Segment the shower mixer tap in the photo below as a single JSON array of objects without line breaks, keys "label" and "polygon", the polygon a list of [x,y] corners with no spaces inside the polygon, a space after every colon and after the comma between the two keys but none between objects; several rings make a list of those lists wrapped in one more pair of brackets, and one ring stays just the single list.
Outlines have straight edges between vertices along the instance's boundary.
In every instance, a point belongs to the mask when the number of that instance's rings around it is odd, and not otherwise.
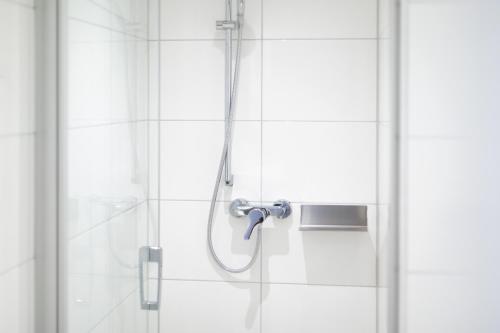
[{"label": "shower mixer tap", "polygon": [[263,223],[268,216],[273,216],[279,219],[284,219],[290,216],[292,211],[290,203],[285,200],[279,200],[274,202],[272,206],[256,206],[250,205],[248,201],[244,199],[236,199],[231,203],[229,211],[231,215],[238,218],[248,216],[250,222],[244,237],[245,240],[249,240],[254,229],[257,225]]}]

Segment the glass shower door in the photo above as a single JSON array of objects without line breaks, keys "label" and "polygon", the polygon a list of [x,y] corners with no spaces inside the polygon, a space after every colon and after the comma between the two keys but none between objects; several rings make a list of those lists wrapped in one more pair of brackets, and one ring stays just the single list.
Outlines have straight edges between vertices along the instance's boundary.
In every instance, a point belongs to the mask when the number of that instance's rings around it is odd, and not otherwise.
[{"label": "glass shower door", "polygon": [[147,1],[64,0],[60,2],[60,122],[60,223],[60,326],[65,333],[95,332],[107,333],[122,332],[145,333],[152,329],[152,313],[140,305],[148,301],[148,292],[141,293],[139,253],[141,248],[149,245],[150,220],[148,198],[148,102]]}]

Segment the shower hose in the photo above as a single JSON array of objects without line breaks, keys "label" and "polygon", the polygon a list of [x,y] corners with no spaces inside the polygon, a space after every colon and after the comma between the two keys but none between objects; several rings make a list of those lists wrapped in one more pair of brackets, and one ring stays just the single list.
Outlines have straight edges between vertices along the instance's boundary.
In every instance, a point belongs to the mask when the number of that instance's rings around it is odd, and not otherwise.
[{"label": "shower hose", "polygon": [[259,250],[259,245],[261,241],[261,234],[260,225],[257,231],[257,237],[251,258],[247,264],[241,267],[236,268],[227,266],[220,258],[215,251],[212,236],[213,232],[215,208],[223,172],[225,167],[226,159],[232,139],[233,122],[239,80],[241,54],[242,34],[244,18],[244,0],[240,0],[238,8],[238,32],[234,71],[231,93],[229,110],[227,119],[228,124],[221,155],[216,179],[212,194],[207,229],[207,239],[210,252],[215,262],[224,270],[231,273],[241,273],[248,270],[254,263],[257,257]]}]

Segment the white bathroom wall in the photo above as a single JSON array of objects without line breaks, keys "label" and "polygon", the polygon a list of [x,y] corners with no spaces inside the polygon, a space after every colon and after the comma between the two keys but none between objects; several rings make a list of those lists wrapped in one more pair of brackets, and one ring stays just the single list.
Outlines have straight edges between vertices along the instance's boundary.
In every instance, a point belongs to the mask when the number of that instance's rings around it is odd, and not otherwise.
[{"label": "white bathroom wall", "polygon": [[498,88],[500,84],[500,43],[499,2],[487,0],[461,1],[410,1],[404,1],[402,21],[402,104],[401,205],[400,320],[399,332],[410,333],[433,332],[450,332],[465,333],[474,332],[491,333],[500,331],[499,271],[499,216],[498,203],[500,183]]},{"label": "white bathroom wall", "polygon": [[61,58],[61,143],[61,216],[63,275],[61,287],[64,297],[60,308],[64,327],[69,332],[121,332],[148,332],[148,312],[140,309],[138,273],[138,249],[148,244],[148,223],[149,219],[148,190],[149,77],[148,68],[148,2],[140,0],[108,1],[69,0],[61,4],[61,38],[63,50]]},{"label": "white bathroom wall", "polygon": [[[229,274],[219,269],[210,257],[206,243],[206,226],[210,197],[224,137],[224,52],[223,33],[215,30],[215,21],[224,18],[224,0],[160,0],[159,23],[150,45],[152,72],[160,75],[150,83],[158,93],[152,95],[151,103],[157,103],[158,142],[150,150],[160,152],[154,182],[160,184],[153,194],[159,207],[159,242],[165,252],[163,303],[160,314],[160,332],[307,332],[376,332],[376,284],[377,212],[378,70],[378,2],[374,0],[337,1],[273,0],[247,0],[239,99],[235,119],[233,154],[234,188],[222,187],[219,197],[214,235],[216,250],[227,264],[239,266],[248,262],[255,237],[250,242],[242,240],[247,221],[228,217],[228,203],[240,196],[256,203],[267,203],[284,198],[293,202],[294,214],[285,221],[267,220],[264,225],[261,255],[251,270],[242,274]],[[369,232],[299,232],[301,203],[362,204],[369,206]]]},{"label": "white bathroom wall", "polygon": [[34,229],[35,225],[34,206],[34,165],[35,157],[34,144],[36,136],[35,129],[34,63],[35,59],[35,10],[33,2],[28,0],[1,0],[0,6],[0,175],[0,332],[25,333],[35,333],[34,324]]}]

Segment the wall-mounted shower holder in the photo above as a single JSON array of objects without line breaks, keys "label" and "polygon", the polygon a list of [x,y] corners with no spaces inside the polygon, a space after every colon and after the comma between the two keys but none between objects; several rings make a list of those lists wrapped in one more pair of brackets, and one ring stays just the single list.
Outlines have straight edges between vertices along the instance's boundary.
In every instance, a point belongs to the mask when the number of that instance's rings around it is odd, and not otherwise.
[{"label": "wall-mounted shower holder", "polygon": [[229,211],[232,216],[240,218],[246,216],[250,219],[248,227],[243,239],[249,240],[254,229],[257,225],[263,223],[267,217],[272,216],[280,219],[284,219],[290,216],[292,212],[290,202],[283,200],[275,201],[272,206],[257,206],[251,205],[246,199],[236,199],[231,203]]}]

